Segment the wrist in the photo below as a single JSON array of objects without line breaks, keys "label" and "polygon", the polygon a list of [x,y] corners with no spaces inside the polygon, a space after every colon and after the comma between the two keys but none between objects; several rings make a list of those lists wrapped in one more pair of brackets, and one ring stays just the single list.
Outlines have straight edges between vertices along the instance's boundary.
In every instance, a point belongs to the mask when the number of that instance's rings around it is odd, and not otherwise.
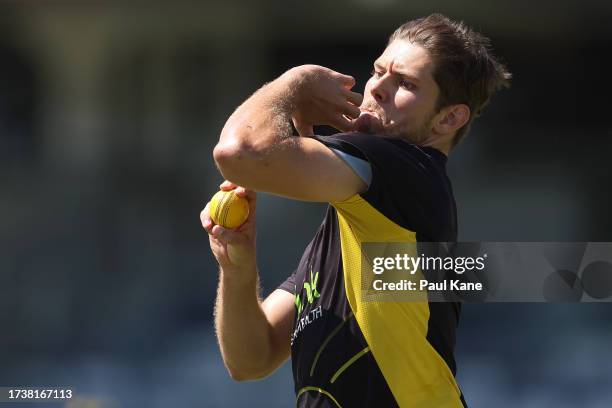
[{"label": "wrist", "polygon": [[293,114],[298,110],[304,99],[304,85],[306,81],[306,76],[302,66],[298,66],[290,69],[280,76],[277,80],[283,91],[285,105],[288,109],[288,113]]},{"label": "wrist", "polygon": [[305,77],[303,66],[297,66],[299,67],[294,67],[288,70],[278,78],[283,82],[285,86],[289,87],[291,89],[295,89],[295,87],[300,85],[304,81]]},{"label": "wrist", "polygon": [[231,266],[233,267],[222,266],[220,269],[220,280],[224,282],[224,284],[234,287],[248,287],[252,286],[255,287],[258,279],[258,273],[256,267],[239,267]]}]

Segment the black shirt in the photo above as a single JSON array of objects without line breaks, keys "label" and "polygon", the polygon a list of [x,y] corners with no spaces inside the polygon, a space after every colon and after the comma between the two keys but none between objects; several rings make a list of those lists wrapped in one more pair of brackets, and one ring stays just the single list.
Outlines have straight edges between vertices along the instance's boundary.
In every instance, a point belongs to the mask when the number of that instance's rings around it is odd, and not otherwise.
[{"label": "black shirt", "polygon": [[414,145],[400,139],[357,133],[347,133],[315,138],[329,147],[368,161],[372,170],[372,179],[368,190],[340,202],[330,203],[323,221],[315,236],[305,250],[297,269],[280,287],[295,295],[296,310],[294,329],[291,339],[292,363],[298,407],[465,407],[461,392],[455,381],[455,364],[453,352],[460,309],[458,303],[363,301],[361,295],[361,242],[454,242],[457,236],[456,207],[450,183],[445,170],[446,156],[436,149]]}]

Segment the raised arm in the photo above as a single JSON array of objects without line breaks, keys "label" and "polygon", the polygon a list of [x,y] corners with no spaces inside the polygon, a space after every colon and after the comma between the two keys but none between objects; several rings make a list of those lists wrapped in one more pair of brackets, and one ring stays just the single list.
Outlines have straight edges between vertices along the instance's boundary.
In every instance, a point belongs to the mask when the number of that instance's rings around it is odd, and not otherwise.
[{"label": "raised arm", "polygon": [[[355,82],[353,78],[320,66],[306,65],[291,69],[275,80],[261,88],[238,108],[230,117],[224,127],[218,144],[214,150],[214,158],[221,172],[226,179],[247,188],[302,200],[328,202],[343,200],[366,189],[366,185],[351,169],[347,164],[322,143],[312,138],[314,125],[330,125],[342,131],[350,130],[352,122],[349,118],[357,118],[360,113],[358,106],[363,98],[360,94],[350,91]],[[291,120],[302,137],[292,136]]]}]

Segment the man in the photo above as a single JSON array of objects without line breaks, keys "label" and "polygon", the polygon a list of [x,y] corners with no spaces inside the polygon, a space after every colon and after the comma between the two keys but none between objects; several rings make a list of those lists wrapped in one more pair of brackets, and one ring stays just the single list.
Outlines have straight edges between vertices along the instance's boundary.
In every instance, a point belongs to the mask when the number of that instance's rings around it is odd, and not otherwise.
[{"label": "man", "polygon": [[[256,379],[269,375],[291,355],[298,407],[458,407],[466,405],[455,379],[454,342],[460,307],[455,303],[362,301],[360,282],[361,243],[370,241],[439,242],[456,241],[456,208],[450,184],[445,172],[446,155],[466,133],[471,123],[496,90],[507,85],[511,75],[491,56],[486,38],[459,23],[437,14],[406,23],[394,32],[383,54],[376,60],[362,96],[352,91],[354,79],[323,67],[310,65],[293,68],[255,93],[234,112],[225,125],[213,157],[226,180],[221,189],[234,189],[249,200],[252,212],[245,225],[230,231],[212,223],[206,206],[201,215],[202,225],[209,232],[211,248],[221,268],[215,322],[222,356],[232,378],[239,380]],[[255,191],[263,191],[295,199],[330,203],[325,219],[306,250],[295,272],[263,302],[259,299],[255,241]],[[313,136],[313,125],[330,125],[345,133],[325,137]],[[292,121],[300,136],[292,136]]]}]

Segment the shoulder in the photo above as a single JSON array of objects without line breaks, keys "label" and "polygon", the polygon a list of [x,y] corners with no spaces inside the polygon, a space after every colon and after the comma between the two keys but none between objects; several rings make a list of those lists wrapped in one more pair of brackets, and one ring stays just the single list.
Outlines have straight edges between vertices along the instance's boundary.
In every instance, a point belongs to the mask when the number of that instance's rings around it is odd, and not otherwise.
[{"label": "shoulder", "polygon": [[385,184],[393,184],[410,185],[414,188],[427,189],[437,186],[442,187],[449,183],[446,173],[446,163],[447,159],[445,154],[433,148],[416,145],[397,138],[353,132],[354,133],[340,133],[329,136],[315,136],[317,140],[329,147],[367,161],[370,163],[374,177]]},{"label": "shoulder", "polygon": [[[420,146],[401,139],[391,137],[354,132],[349,133],[340,133],[328,136],[315,136],[314,138],[329,147],[338,149],[344,152],[369,161],[373,164],[382,159],[384,164],[389,165],[397,164],[420,163],[427,168],[431,166],[437,169],[444,168],[446,161],[446,156],[441,152],[433,148]],[[388,159],[395,159],[389,163]]]},{"label": "shoulder", "polygon": [[446,155],[433,148],[416,145],[400,139],[359,133],[342,133],[318,138],[329,147],[340,150],[368,161],[372,168],[372,181],[367,190],[360,195],[366,202],[387,218],[402,227],[417,232],[421,238],[432,240],[447,240],[456,235],[456,210],[451,183],[446,173]]}]

